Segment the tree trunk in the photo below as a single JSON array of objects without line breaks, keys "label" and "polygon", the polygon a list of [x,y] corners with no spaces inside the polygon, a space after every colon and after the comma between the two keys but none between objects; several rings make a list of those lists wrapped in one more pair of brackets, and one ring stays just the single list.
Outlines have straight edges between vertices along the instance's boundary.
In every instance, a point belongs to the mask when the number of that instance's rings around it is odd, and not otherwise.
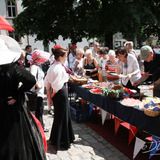
[{"label": "tree trunk", "polygon": [[105,33],[105,46],[108,47],[110,48],[108,49],[113,49],[113,33],[111,32],[107,32],[109,33]]}]

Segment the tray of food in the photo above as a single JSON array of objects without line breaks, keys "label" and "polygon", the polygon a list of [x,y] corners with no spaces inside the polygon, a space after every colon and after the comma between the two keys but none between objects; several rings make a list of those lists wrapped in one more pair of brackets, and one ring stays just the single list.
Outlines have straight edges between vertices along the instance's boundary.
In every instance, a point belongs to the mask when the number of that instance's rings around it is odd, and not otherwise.
[{"label": "tray of food", "polygon": [[128,76],[121,74],[119,74],[118,77],[122,78],[126,78]]},{"label": "tray of food", "polygon": [[153,89],[153,85],[139,85],[138,88],[142,90],[152,90]]},{"label": "tray of food", "polygon": [[142,102],[138,99],[130,98],[125,98],[119,102],[121,103],[121,104],[128,107],[135,107],[141,105]]},{"label": "tray of food", "polygon": [[151,101],[152,101],[156,104],[160,104],[160,98],[156,97],[144,97],[142,100],[143,103],[146,104],[150,102]]},{"label": "tray of food", "polygon": [[94,94],[102,94],[102,90],[99,88],[95,88],[97,89],[91,89],[90,92]]},{"label": "tray of food", "polygon": [[75,83],[77,85],[82,85],[87,83],[88,79],[84,77],[78,77],[70,75],[69,80],[71,82]]},{"label": "tray of food", "polygon": [[93,89],[98,87],[93,83],[87,83],[89,84],[84,84],[81,86],[87,89]]},{"label": "tray of food", "polygon": [[116,77],[120,76],[118,74],[114,72],[111,72],[107,74],[111,75],[110,76]]},{"label": "tray of food", "polygon": [[100,83],[99,83],[98,87],[103,88],[109,87],[110,88],[114,86],[115,85],[111,82],[102,82]]}]

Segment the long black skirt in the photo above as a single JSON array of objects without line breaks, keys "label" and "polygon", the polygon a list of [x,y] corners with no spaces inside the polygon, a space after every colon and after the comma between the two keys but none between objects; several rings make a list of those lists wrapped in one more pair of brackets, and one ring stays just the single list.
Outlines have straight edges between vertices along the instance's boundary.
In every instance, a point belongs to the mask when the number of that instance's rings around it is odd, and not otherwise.
[{"label": "long black skirt", "polygon": [[58,151],[62,146],[64,150],[70,148],[70,144],[75,140],[71,122],[70,114],[70,110],[69,106],[67,90],[65,86],[63,86],[63,88],[57,92],[53,98],[52,97],[54,108],[54,119],[51,132],[50,138],[51,144],[55,146]]},{"label": "long black skirt", "polygon": [[29,111],[26,103],[24,100],[24,95],[21,95],[17,101],[14,105],[8,105],[6,100],[1,98],[0,101],[0,125],[1,129],[0,146],[0,160],[46,160],[46,158],[44,146],[41,134],[37,125]]}]

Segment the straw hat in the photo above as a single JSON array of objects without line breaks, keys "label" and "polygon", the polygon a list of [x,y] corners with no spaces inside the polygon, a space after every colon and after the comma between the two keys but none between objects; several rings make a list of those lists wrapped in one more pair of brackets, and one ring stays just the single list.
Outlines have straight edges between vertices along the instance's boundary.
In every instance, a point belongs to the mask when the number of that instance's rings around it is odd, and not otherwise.
[{"label": "straw hat", "polygon": [[9,64],[15,62],[20,58],[21,54],[21,49],[17,41],[16,41],[12,38],[8,36],[4,35],[0,35],[0,65]]}]

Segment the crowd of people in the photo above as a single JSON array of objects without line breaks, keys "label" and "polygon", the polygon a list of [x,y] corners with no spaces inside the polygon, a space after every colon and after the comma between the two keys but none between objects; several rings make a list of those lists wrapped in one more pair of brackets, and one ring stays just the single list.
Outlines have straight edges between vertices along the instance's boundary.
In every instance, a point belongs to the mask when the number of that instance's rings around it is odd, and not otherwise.
[{"label": "crowd of people", "polygon": [[[154,50],[149,46],[144,46],[141,48],[140,55],[138,55],[133,48],[133,42],[129,41],[125,43],[125,45],[114,50],[107,47],[101,47],[98,42],[93,43],[93,46],[84,46],[84,48],[79,48],[75,45],[70,45],[65,48],[59,45],[55,45],[51,50],[52,54],[37,49],[32,51],[32,46],[27,44],[25,50],[21,50],[19,45],[15,43],[11,38],[10,42],[7,37],[6,39],[0,36],[0,87],[1,92],[0,94],[1,116],[2,127],[5,128],[3,137],[0,142],[0,157],[3,159],[15,159],[19,160],[21,159],[40,160],[45,160],[45,150],[43,146],[44,142],[32,115],[27,108],[25,93],[30,91],[35,93],[37,95],[36,102],[35,116],[39,121],[44,131],[48,132],[43,121],[43,114],[44,106],[43,101],[46,88],[49,112],[54,105],[54,119],[51,131],[49,142],[54,148],[55,153],[62,148],[66,149],[70,148],[70,144],[74,142],[74,133],[71,122],[68,97],[67,84],[70,74],[79,77],[86,77],[96,81],[107,82],[107,81],[122,85],[127,88],[134,89],[139,93],[138,85],[144,81],[152,74],[153,78],[154,89],[153,90],[154,96],[160,97],[160,54],[154,52]],[[142,76],[139,61],[144,60],[144,73]],[[14,42],[17,48],[12,50],[14,48],[6,48],[9,46],[8,42],[13,46]],[[5,114],[7,121],[3,118]]]}]

